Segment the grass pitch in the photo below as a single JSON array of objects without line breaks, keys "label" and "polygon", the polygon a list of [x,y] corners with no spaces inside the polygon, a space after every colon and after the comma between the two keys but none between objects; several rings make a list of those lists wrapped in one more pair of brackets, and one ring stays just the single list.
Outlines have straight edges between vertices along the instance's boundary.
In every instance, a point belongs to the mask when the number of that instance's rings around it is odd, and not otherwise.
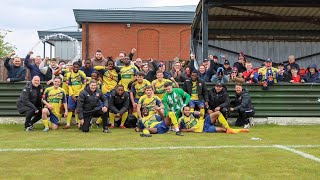
[{"label": "grass pitch", "polygon": [[[111,134],[103,134],[101,129],[92,128],[89,133],[83,133],[75,129],[51,131],[43,134],[41,125],[37,125],[34,132],[24,132],[22,125],[0,125],[0,179],[125,179],[248,179],[318,179],[320,175],[320,163],[316,160],[320,158],[320,126],[288,126],[266,125],[255,126],[247,133],[233,134],[185,133],[184,137],[177,136],[172,132],[161,135],[154,135],[150,138],[142,138],[132,129],[113,129]],[[314,157],[309,159],[296,153],[275,147],[274,145],[282,145]],[[251,140],[251,138],[261,138],[261,140]]]}]

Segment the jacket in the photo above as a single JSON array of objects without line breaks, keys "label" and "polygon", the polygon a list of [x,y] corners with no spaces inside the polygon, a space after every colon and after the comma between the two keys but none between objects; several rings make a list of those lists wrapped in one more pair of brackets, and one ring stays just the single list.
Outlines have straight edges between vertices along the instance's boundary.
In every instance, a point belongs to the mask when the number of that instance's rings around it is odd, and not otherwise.
[{"label": "jacket", "polygon": [[[208,70],[207,70],[202,74],[197,70],[198,72],[198,78],[199,78],[206,82],[210,82],[210,80],[213,74],[215,74],[214,66],[211,65],[212,64],[214,64],[214,62],[215,61],[211,60],[210,61],[210,66]],[[195,66],[194,65],[194,61],[193,58],[190,62],[190,68],[191,72],[195,70],[196,70]]]},{"label": "jacket", "polygon": [[[208,102],[209,101],[208,96],[208,91],[206,85],[206,83],[202,80],[198,78],[197,83],[197,85],[198,97],[200,101]],[[192,85],[193,87],[192,81],[193,80],[189,79],[185,81],[183,87],[181,88],[191,96],[192,92]]]},{"label": "jacket", "polygon": [[246,71],[246,67],[242,64],[238,62],[235,62],[233,65],[233,67],[237,67],[239,73],[244,73],[242,72]]},{"label": "jacket", "polygon": [[39,87],[34,87],[32,84],[32,82],[28,82],[24,87],[22,93],[19,98],[16,104],[18,112],[21,114],[27,111],[32,109],[35,111],[39,109],[41,109],[42,105],[42,98],[41,100],[44,91],[44,87],[41,85],[37,86]]},{"label": "jacket", "polygon": [[151,82],[156,79],[155,74],[156,76],[156,72],[159,68],[155,62],[154,61],[150,64],[152,64],[153,68],[154,69],[150,70],[146,73],[145,72],[145,76],[144,78],[150,82]]},{"label": "jacket", "polygon": [[215,88],[212,89],[208,91],[209,97],[209,109],[214,110],[216,107],[225,108],[229,109],[230,105],[230,100],[229,96],[227,92],[227,88],[225,87],[223,87],[222,91],[218,93],[216,92]]},{"label": "jacket", "polygon": [[[254,70],[252,68],[252,70],[248,72],[249,71],[244,71],[242,74],[244,79],[246,83],[258,83],[258,73]],[[253,75],[253,78],[251,78],[251,75]]]},{"label": "jacket", "polygon": [[10,65],[9,63],[10,59],[11,58],[7,57],[4,63],[5,68],[8,70],[8,78],[10,78],[10,82],[24,81],[25,79],[26,73],[26,69],[21,66],[17,67],[13,65]]},{"label": "jacket", "polygon": [[237,111],[241,109],[241,110],[245,110],[245,111],[249,110],[253,110],[254,108],[252,104],[251,98],[248,92],[244,87],[241,94],[236,94],[235,97],[235,103],[234,103],[235,105],[234,110]]},{"label": "jacket", "polygon": [[38,76],[40,77],[40,81],[44,81],[45,80],[44,77],[43,73],[40,71],[39,67],[35,64],[31,64],[30,61],[30,55],[27,55],[24,61],[25,66],[30,70],[31,80],[34,76]]},{"label": "jacket", "polygon": [[259,73],[258,77],[260,78],[257,78],[261,81],[265,81],[269,82],[274,81],[272,82],[277,83],[277,79],[281,79],[279,80],[283,79],[283,75],[279,75],[278,73],[278,69],[271,67],[272,75],[272,80],[271,80],[268,78],[266,78],[267,70],[269,70],[265,67],[262,67],[264,68],[260,68],[258,71],[258,75]]},{"label": "jacket", "polygon": [[117,93],[114,89],[111,93],[111,95],[109,101],[109,110],[111,110],[114,114],[120,113],[120,115],[124,115],[123,114],[128,111],[129,107],[129,94],[126,92],[124,92],[121,96],[117,94]]},{"label": "jacket", "polygon": [[84,118],[84,114],[88,114],[100,109],[102,108],[100,107],[99,106],[99,99],[103,104],[103,106],[108,107],[108,101],[107,99],[100,89],[96,89],[96,91],[92,93],[89,86],[86,86],[84,90],[81,91],[78,97],[77,106],[78,113],[79,117],[79,119],[83,119]]},{"label": "jacket", "polygon": [[[307,69],[308,69],[308,73],[304,76],[303,80],[307,83],[320,83],[320,75],[317,69],[317,68],[316,64],[312,64],[310,65],[309,65]],[[312,76],[309,69],[311,68],[314,68],[315,70],[315,72]]]}]

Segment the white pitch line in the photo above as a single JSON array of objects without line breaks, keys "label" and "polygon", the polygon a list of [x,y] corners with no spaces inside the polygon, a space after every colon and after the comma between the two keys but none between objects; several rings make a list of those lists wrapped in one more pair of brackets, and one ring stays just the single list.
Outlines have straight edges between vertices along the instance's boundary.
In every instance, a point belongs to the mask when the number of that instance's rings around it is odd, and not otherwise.
[{"label": "white pitch line", "polygon": [[[248,146],[250,145],[246,146],[181,146],[161,147],[151,147],[131,148],[0,148],[0,152],[25,152],[46,151],[117,151],[122,150],[120,151],[136,150],[140,151],[141,150],[145,151],[152,150],[163,150],[188,149],[212,149],[233,148],[279,148],[278,145],[255,146]],[[287,146],[282,146],[285,147],[300,147],[307,148],[320,147],[320,145],[295,145],[291,146],[289,145]]]},{"label": "white pitch line", "polygon": [[274,147],[278,147],[277,148],[289,151],[299,155],[305,158],[313,160],[320,163],[320,158],[314,156],[310,154],[305,153],[301,151],[296,150],[285,146],[279,145],[274,145]]}]

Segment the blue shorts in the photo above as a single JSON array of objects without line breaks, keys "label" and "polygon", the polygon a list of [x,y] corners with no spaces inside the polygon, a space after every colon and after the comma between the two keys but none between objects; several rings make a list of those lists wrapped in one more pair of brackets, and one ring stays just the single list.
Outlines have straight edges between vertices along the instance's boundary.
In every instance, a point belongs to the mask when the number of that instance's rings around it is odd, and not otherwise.
[{"label": "blue shorts", "polygon": [[99,108],[102,108],[104,104],[103,103],[100,99],[99,101]]},{"label": "blue shorts", "polygon": [[196,106],[200,108],[200,107],[204,107],[205,105],[205,103],[199,100],[190,100],[189,105],[190,105],[190,109],[191,108],[197,107]]},{"label": "blue shorts", "polygon": [[77,102],[74,101],[71,96],[69,96],[68,101],[68,109],[74,111],[75,110],[77,106]]},{"label": "blue shorts", "polygon": [[215,126],[211,123],[211,119],[210,116],[207,116],[205,119],[203,128],[203,132],[206,133],[215,133],[216,131],[216,130]]},{"label": "blue shorts", "polygon": [[139,98],[134,98],[134,102],[137,103],[139,102]]},{"label": "blue shorts", "polygon": [[49,115],[50,119],[50,123],[51,122],[57,125],[59,124],[59,118],[49,109],[48,109],[50,113],[50,117]]},{"label": "blue shorts", "polygon": [[166,126],[164,121],[160,122],[162,123],[157,124],[154,128],[157,128],[157,134],[163,134],[169,131],[169,127]]}]

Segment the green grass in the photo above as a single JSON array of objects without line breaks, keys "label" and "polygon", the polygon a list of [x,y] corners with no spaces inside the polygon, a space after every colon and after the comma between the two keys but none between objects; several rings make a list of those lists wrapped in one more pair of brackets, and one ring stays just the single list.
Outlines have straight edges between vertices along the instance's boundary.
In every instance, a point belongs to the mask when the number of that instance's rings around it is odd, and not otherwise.
[{"label": "green grass", "polygon": [[[271,147],[269,148],[232,148],[210,149],[175,149],[141,150],[93,151],[52,151],[20,152],[0,152],[0,179],[132,179],[249,179],[317,179],[320,175],[320,163],[303,157],[288,151]],[[286,126],[266,125],[256,126],[248,133],[230,135],[226,134],[192,133],[185,133],[185,137],[179,137],[172,133],[160,135],[155,135],[151,138],[142,138],[131,129],[114,129],[111,134],[103,134],[101,129],[93,129],[85,134],[76,129],[51,131],[43,134],[41,125],[36,126],[35,132],[24,132],[21,125],[0,125],[0,149],[13,148],[130,148],[153,147],[184,146],[261,146],[284,145],[320,145],[320,126]],[[293,148],[320,158],[320,147],[304,148]],[[257,137],[263,140],[251,140],[252,137]]]}]

